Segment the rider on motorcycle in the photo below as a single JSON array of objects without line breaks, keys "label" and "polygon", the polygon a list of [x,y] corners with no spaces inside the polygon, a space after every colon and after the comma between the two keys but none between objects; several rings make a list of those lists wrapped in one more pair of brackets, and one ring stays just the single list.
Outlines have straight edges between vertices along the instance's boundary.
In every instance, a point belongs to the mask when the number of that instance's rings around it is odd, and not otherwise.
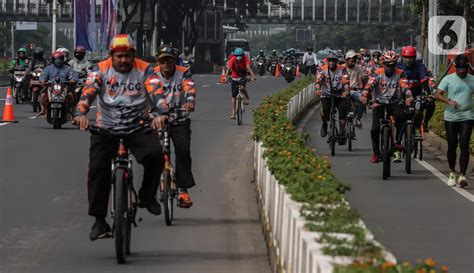
[{"label": "rider on motorcycle", "polygon": [[330,117],[331,99],[323,95],[341,95],[338,97],[334,98],[335,107],[339,113],[340,130],[338,139],[339,138],[341,144],[345,139],[345,129],[348,111],[350,107],[350,102],[349,97],[350,88],[349,75],[347,74],[347,70],[344,66],[338,65],[338,56],[331,52],[327,57],[328,64],[321,67],[321,71],[318,72],[316,78],[316,94],[321,97],[321,104],[322,108],[321,115],[323,122],[320,132],[321,137],[327,137],[328,122]]},{"label": "rider on motorcycle", "polygon": [[191,51],[190,47],[186,46],[185,48],[184,46],[184,52],[178,56],[178,57],[186,63],[186,61],[189,65],[189,66],[193,64],[195,60],[195,58]]},{"label": "rider on motorcycle", "polygon": [[393,51],[386,51],[381,55],[382,68],[376,70],[375,75],[370,77],[368,82],[362,95],[365,101],[369,92],[374,103],[373,106],[371,135],[373,150],[373,154],[370,160],[373,164],[381,161],[380,142],[380,120],[384,118],[385,111],[395,118],[395,129],[394,162],[398,163],[401,162],[401,152],[403,148],[401,144],[403,133],[403,127],[407,118],[405,111],[405,105],[401,104],[402,100],[406,97],[406,102],[412,101],[412,93],[404,91],[403,84],[405,77],[403,70],[396,68],[396,62],[398,58],[397,54]]},{"label": "rider on motorcycle", "polygon": [[[10,68],[9,70],[12,75],[11,76],[11,86],[13,90],[14,82],[14,78],[13,76],[15,71],[21,70],[26,72],[24,73],[28,73],[30,60],[26,57],[27,51],[25,48],[19,48],[17,52],[17,57],[12,60],[10,64]],[[24,98],[28,98],[28,96],[29,78],[25,75],[21,88],[22,88]]]},{"label": "rider on motorcycle", "polygon": [[[397,67],[405,72],[406,78],[408,81],[408,88],[412,91],[414,99],[415,98],[422,95],[431,95],[429,83],[431,76],[425,65],[420,61],[416,59],[416,49],[412,46],[406,46],[402,48],[402,62],[398,63]],[[428,130],[428,124],[434,113],[435,109],[435,100],[429,96],[422,102],[420,111],[415,111],[414,117],[415,127],[417,131],[423,119],[424,129]],[[423,118],[423,110],[426,110],[424,118]]]},{"label": "rider on motorcycle", "polygon": [[85,47],[81,46],[77,46],[74,51],[74,58],[69,61],[69,65],[75,72],[80,74],[82,71],[90,72],[90,69],[89,69],[92,65],[89,61],[85,59],[86,51]]},{"label": "rider on motorcycle", "polygon": [[33,58],[29,64],[29,71],[34,71],[39,68],[40,69],[44,69],[49,64],[47,59],[44,58],[44,52],[43,48],[39,47],[37,47],[34,49]]},{"label": "rider on motorcycle", "polygon": [[[48,98],[47,91],[47,86],[45,86],[49,81],[53,81],[57,77],[59,77],[62,83],[68,82],[69,86],[67,86],[67,95],[65,103],[69,108],[73,107],[74,99],[73,91],[71,86],[75,85],[78,79],[76,74],[70,66],[65,65],[65,55],[61,52],[57,51],[52,54],[52,64],[48,66],[43,70],[39,80],[44,87],[42,91],[39,99],[41,107],[41,111],[39,115],[45,115]],[[68,110],[68,115],[70,115],[69,112]]]},{"label": "rider on motorcycle", "polygon": [[290,62],[294,65],[296,65],[295,49],[291,48],[288,51],[287,49],[287,54],[284,58],[284,61],[285,63]]},{"label": "rider on motorcycle", "polygon": [[279,58],[278,53],[277,55],[277,51],[278,50],[274,49],[273,48],[272,53],[269,57],[269,61],[271,62],[274,61],[278,62]]},{"label": "rider on motorcycle", "polygon": [[[156,97],[160,124],[160,129],[164,127],[170,115],[169,108],[175,105],[182,107],[187,111],[194,111],[196,90],[190,69],[183,66],[176,65],[176,60],[177,56],[171,50],[170,45],[163,45],[158,48],[156,56],[158,65],[154,69],[155,73],[144,83],[148,91],[158,96]],[[179,189],[178,202],[178,206],[185,208],[189,208],[193,204],[189,195],[188,189],[196,185],[192,172],[192,164],[190,147],[191,139],[191,121],[187,113],[181,113],[182,116],[177,117],[179,124],[172,124],[170,128],[170,135],[175,147],[176,163],[176,185]]]},{"label": "rider on motorcycle", "polygon": [[[244,53],[243,48],[236,48],[233,53],[234,53],[228,63],[228,70],[226,71],[225,78],[227,79],[232,72],[231,90],[232,96],[232,110],[230,118],[235,120],[236,106],[236,98],[239,92],[238,87],[239,89],[239,81],[243,78],[247,77],[247,72],[252,76],[253,80],[257,80],[256,79],[255,75],[250,66],[250,61],[248,57]],[[242,91],[245,97],[244,104],[248,104],[250,99],[246,88],[245,87]]]},{"label": "rider on motorcycle", "polygon": [[[126,34],[119,34],[112,39],[110,47],[111,57],[97,64],[97,70],[89,74],[79,103],[76,108],[76,116],[73,122],[83,130],[89,128],[89,120],[87,115],[94,100],[98,97],[96,125],[109,130],[127,131],[140,127],[140,122],[148,118],[150,109],[152,116],[158,115],[154,106],[158,105],[157,96],[145,88],[144,84],[147,78],[153,74],[153,69],[151,65],[135,57],[135,42]],[[106,220],[111,183],[111,161],[119,145],[119,137],[104,135],[91,135],[90,139],[88,180],[89,208],[88,214],[95,217],[96,219],[89,236],[91,240],[106,238],[110,236],[111,229]],[[139,192],[139,207],[146,208],[151,213],[157,215],[161,214],[161,208],[156,198],[157,191],[161,174],[164,164],[163,154],[157,133],[147,134],[139,130],[125,137],[126,144],[138,162],[144,166],[143,184]],[[159,127],[159,118],[155,117],[151,123],[154,128]]]}]

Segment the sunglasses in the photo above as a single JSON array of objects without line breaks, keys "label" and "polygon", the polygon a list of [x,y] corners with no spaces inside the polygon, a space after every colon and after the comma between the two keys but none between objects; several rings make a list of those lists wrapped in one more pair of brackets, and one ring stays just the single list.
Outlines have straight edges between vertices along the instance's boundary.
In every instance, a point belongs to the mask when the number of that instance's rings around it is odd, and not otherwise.
[{"label": "sunglasses", "polygon": [[328,62],[336,62],[339,60],[335,59],[328,59]]},{"label": "sunglasses", "polygon": [[383,62],[384,66],[391,67],[393,67],[397,64],[394,62],[384,62],[384,64]]}]

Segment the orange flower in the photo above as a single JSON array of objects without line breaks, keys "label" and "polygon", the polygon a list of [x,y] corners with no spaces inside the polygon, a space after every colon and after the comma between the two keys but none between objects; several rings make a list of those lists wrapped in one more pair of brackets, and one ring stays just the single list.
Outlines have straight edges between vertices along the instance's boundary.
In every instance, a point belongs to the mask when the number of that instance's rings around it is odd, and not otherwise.
[{"label": "orange flower", "polygon": [[405,262],[401,265],[404,267],[409,267],[410,265],[410,263],[409,262]]},{"label": "orange flower", "polygon": [[427,273],[425,268],[422,268],[418,270],[417,271],[416,273]]},{"label": "orange flower", "polygon": [[431,267],[432,267],[436,266],[436,262],[431,258],[429,258],[425,260],[425,264]]},{"label": "orange flower", "polygon": [[448,271],[448,267],[446,266],[441,266],[440,270],[441,268],[441,272],[447,273]]}]

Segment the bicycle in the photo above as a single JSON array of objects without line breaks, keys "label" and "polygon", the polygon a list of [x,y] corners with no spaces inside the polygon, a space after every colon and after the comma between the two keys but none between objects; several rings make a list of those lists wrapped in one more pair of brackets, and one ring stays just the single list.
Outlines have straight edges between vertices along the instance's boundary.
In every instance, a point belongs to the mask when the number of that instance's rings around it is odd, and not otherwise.
[{"label": "bicycle", "polygon": [[[237,120],[237,124],[241,126],[243,118],[243,113],[245,113],[244,100],[245,98],[242,89],[244,89],[246,83],[251,81],[250,78],[242,78],[238,81],[238,93],[236,97],[236,110]],[[233,79],[229,79],[230,82]]]},{"label": "bicycle", "polygon": [[115,241],[115,248],[117,263],[122,264],[126,263],[126,256],[130,255],[131,241],[131,226],[138,227],[136,217],[138,205],[138,196],[133,186],[133,181],[132,158],[124,141],[125,137],[142,129],[146,133],[150,133],[152,130],[149,124],[143,124],[143,126],[127,131],[115,131],[90,125],[89,130],[91,134],[114,136],[119,137],[119,146],[115,157],[112,162],[112,186],[111,191],[112,195],[111,202],[111,210],[110,214],[113,220],[112,235]]},{"label": "bicycle", "polygon": [[162,176],[160,184],[160,200],[164,206],[164,213],[165,221],[166,225],[171,226],[174,219],[174,203],[178,196],[178,190],[175,183],[176,177],[173,166],[171,160],[171,139],[170,135],[171,125],[177,125],[181,120],[177,117],[181,117],[181,113],[189,113],[185,110],[180,108],[170,108],[170,117],[167,123],[163,129],[159,131],[160,140],[162,145],[163,149],[165,164],[163,169]]},{"label": "bicycle", "polygon": [[[385,108],[384,113],[384,117],[380,120],[381,126],[381,131],[380,138],[381,136],[380,147],[383,165],[383,180],[387,180],[391,175],[391,158],[393,154],[394,141],[393,139],[394,125],[394,121],[392,116],[388,114],[387,108]],[[375,100],[370,103],[372,109],[382,105],[384,104],[377,103]],[[385,103],[385,107],[389,106]]]},{"label": "bicycle", "polygon": [[[327,143],[329,143],[329,147],[331,152],[331,156],[335,156],[335,145],[337,141],[341,144],[343,140],[339,139],[338,134],[339,136],[339,134],[336,117],[337,109],[335,105],[335,98],[344,98],[340,95],[330,94],[329,95],[325,94],[324,97],[328,97],[331,101],[330,112],[330,122],[328,138]],[[347,135],[348,138],[351,139],[350,135]],[[352,145],[351,148],[352,150]]]},{"label": "bicycle", "polygon": [[413,153],[413,158],[423,159],[423,149],[424,127],[422,121],[420,124],[420,134],[417,134],[415,126],[414,115],[417,111],[422,111],[421,107],[422,103],[427,97],[425,96],[417,96],[414,102],[409,106],[407,110],[411,114],[411,119],[408,120],[405,125],[405,136],[404,140],[405,144],[405,149],[404,153],[405,159],[405,170],[407,174],[411,174],[411,157]]}]

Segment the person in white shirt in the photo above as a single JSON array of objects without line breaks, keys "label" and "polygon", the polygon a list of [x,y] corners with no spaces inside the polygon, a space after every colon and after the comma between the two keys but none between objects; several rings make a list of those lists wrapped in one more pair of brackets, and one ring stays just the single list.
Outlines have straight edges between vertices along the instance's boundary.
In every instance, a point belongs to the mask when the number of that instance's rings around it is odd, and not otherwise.
[{"label": "person in white shirt", "polygon": [[313,51],[313,48],[308,46],[307,51],[304,55],[302,61],[305,67],[305,75],[308,76],[308,74],[313,75],[317,74],[316,73],[316,68],[317,60],[316,55]]}]

